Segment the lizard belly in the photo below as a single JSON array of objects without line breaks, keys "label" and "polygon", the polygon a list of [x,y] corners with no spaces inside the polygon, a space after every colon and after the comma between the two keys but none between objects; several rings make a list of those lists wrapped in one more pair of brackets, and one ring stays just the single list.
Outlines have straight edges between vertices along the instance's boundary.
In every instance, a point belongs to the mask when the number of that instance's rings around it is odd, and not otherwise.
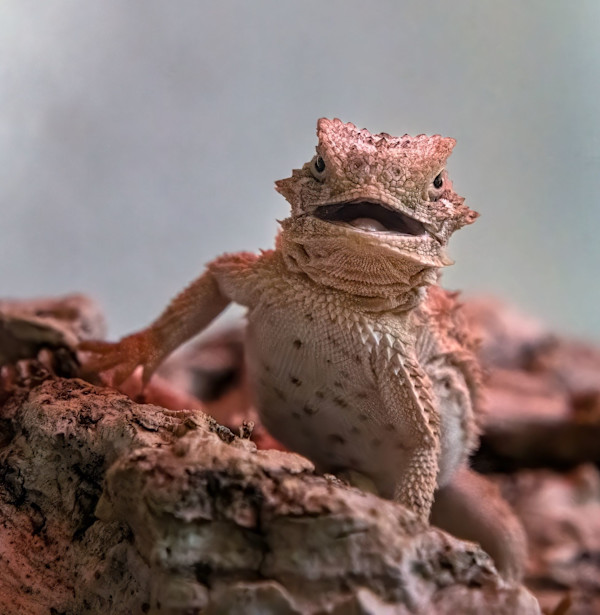
[{"label": "lizard belly", "polygon": [[367,475],[384,497],[392,497],[396,478],[394,470],[403,466],[405,454],[401,433],[395,432],[394,417],[388,416],[381,402],[370,363],[370,350],[351,335],[351,331],[315,313],[292,306],[284,313],[263,309],[250,312],[246,347],[250,380],[257,408],[262,421],[271,434],[289,448],[311,459],[321,471],[332,472],[351,470]]}]

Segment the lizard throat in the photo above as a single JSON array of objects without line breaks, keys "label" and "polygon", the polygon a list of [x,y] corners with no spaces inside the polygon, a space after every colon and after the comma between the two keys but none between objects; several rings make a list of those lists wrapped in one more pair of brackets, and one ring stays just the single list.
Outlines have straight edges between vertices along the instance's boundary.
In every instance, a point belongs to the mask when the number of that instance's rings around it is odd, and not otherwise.
[{"label": "lizard throat", "polygon": [[385,246],[377,238],[379,233],[354,233],[345,225],[332,224],[312,216],[306,216],[301,218],[288,218],[281,222],[282,228],[277,240],[277,247],[289,272],[306,276],[325,290],[333,290],[343,292],[369,311],[404,310],[413,308],[421,301],[426,287],[437,282],[439,264],[425,264],[416,259]]}]

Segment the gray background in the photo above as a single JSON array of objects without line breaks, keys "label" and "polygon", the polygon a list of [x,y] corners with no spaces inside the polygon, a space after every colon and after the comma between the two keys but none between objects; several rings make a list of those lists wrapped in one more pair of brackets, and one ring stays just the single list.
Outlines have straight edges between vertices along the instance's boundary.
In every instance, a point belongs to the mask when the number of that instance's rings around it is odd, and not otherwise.
[{"label": "gray background", "polygon": [[271,247],[277,219],[286,217],[287,205],[271,185],[313,156],[316,118],[336,116],[374,131],[445,134],[459,140],[448,167],[456,188],[483,217],[454,236],[450,252],[458,263],[444,273],[445,286],[499,294],[564,331],[600,339],[598,268],[600,101],[600,2],[544,0],[362,1],[286,0],[241,1],[159,0],[3,0],[0,5],[0,295],[21,297],[79,291],[90,293],[104,305],[113,337],[143,326],[156,316],[170,297],[200,273],[205,262],[222,252]]}]

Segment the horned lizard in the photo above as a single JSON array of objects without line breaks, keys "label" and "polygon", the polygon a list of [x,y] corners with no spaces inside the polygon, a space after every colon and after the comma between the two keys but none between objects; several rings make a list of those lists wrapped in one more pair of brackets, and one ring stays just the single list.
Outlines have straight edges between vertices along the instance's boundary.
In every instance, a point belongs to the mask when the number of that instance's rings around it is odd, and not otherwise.
[{"label": "horned lizard", "polygon": [[479,371],[473,353],[473,344],[455,297],[437,286],[439,268],[452,263],[444,251],[451,233],[478,217],[454,191],[444,166],[456,141],[439,136],[393,137],[385,133],[373,134],[337,120],[319,119],[316,155],[289,178],[276,182],[276,189],[291,203],[291,216],[282,221],[275,249],[262,252],[227,254],[209,263],[205,272],[173,300],[151,326],[116,343],[86,342],[82,348],[93,353],[89,364],[98,371],[114,368],[115,381],[122,381],[143,364],[145,382],[168,354],[207,325],[232,301],[248,307],[247,356],[256,407],[268,430],[285,445],[311,459],[320,470],[344,475],[388,498],[397,500],[426,521],[431,514],[436,524],[483,544],[506,576],[519,576],[524,558],[524,539],[518,522],[486,482],[467,471],[466,461],[477,440],[476,408],[478,397]]}]

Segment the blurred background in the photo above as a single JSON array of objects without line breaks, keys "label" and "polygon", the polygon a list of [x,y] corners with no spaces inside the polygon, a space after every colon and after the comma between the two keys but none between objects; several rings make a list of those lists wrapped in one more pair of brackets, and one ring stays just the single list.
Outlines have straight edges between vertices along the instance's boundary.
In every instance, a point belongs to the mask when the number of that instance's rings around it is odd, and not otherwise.
[{"label": "blurred background", "polygon": [[595,0],[564,1],[528,0],[434,2],[425,0],[246,1],[74,0],[2,0],[0,8],[0,296],[25,297],[81,291],[96,297],[105,309],[112,338],[151,322],[174,294],[201,272],[205,263],[222,252],[271,247],[279,219],[287,216],[287,204],[273,189],[273,182],[313,157],[317,117],[339,117],[375,132],[444,134],[458,140],[448,167],[456,189],[481,216],[476,224],[457,233],[449,249],[457,264],[444,272],[444,286],[500,295],[561,331],[600,341],[599,245],[600,133],[600,4]]}]

